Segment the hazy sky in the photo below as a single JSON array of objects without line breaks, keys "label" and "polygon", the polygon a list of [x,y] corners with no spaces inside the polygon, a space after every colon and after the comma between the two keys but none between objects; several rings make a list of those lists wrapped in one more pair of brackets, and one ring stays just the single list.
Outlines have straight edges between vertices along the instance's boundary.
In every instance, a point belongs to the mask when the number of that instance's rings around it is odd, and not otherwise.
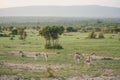
[{"label": "hazy sky", "polygon": [[96,5],[109,6],[116,7],[120,7],[120,0],[0,0],[0,8],[14,7],[25,6],[40,5],[61,5],[65,6],[74,5]]}]

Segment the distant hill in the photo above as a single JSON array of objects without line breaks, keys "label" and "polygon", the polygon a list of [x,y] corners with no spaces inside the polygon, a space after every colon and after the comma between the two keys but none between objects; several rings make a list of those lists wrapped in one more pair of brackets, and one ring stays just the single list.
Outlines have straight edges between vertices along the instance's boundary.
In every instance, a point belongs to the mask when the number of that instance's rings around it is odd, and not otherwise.
[{"label": "distant hill", "polygon": [[47,16],[62,17],[95,17],[100,18],[98,17],[107,18],[120,18],[120,8],[110,7],[100,6],[94,5],[91,5],[87,6],[33,6],[21,7],[5,8],[1,8],[0,11],[0,16]]}]

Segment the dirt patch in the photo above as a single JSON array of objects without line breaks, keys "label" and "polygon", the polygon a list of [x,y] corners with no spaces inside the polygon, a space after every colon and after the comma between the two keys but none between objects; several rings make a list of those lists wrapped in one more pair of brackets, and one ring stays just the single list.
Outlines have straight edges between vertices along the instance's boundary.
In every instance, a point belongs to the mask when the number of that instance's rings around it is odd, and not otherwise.
[{"label": "dirt patch", "polygon": [[64,79],[66,80],[119,80],[120,77],[110,76],[108,77],[104,76],[96,77],[92,77],[85,75],[82,77],[72,77]]},{"label": "dirt patch", "polygon": [[[78,77],[40,78],[39,80],[119,80],[120,79],[120,76],[109,76],[109,77],[106,77],[106,76],[100,76],[100,77],[90,77],[90,76],[85,75],[82,77],[77,76]],[[0,80],[36,80],[35,78],[26,79],[24,77],[14,76],[14,75],[2,75],[2,76],[0,76]],[[37,80],[38,80],[38,79]]]},{"label": "dirt patch", "polygon": [[0,66],[3,66],[8,67],[14,69],[21,69],[28,70],[41,71],[45,71],[47,67],[51,67],[53,70],[57,71],[65,67],[65,65],[57,64],[52,65],[50,64],[27,64],[29,63],[25,64],[21,64],[7,63],[0,63]]},{"label": "dirt patch", "polygon": [[[47,53],[48,55],[53,54],[57,54],[53,52],[34,52],[22,51],[23,52],[25,56],[30,57],[35,57],[35,55],[41,53],[39,54]],[[18,56],[20,56],[19,51],[12,51],[8,53]]]},{"label": "dirt patch", "polygon": [[118,57],[113,57],[101,56],[96,56],[95,59],[108,60],[120,60],[120,58]]}]

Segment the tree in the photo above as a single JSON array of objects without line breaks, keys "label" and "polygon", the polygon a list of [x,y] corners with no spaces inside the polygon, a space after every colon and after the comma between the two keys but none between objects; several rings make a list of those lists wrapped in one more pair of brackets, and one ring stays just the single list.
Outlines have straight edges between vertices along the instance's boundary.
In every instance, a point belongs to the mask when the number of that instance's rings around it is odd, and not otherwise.
[{"label": "tree", "polygon": [[[48,26],[44,27],[41,31],[40,29],[40,34],[42,37],[43,35],[46,41],[45,49],[46,48],[62,48],[58,43],[59,34],[60,36],[64,31],[64,30],[63,26],[55,26],[49,27],[51,26]],[[51,42],[51,41],[52,41],[53,42]],[[51,44],[52,43],[52,46]]]},{"label": "tree", "polygon": [[19,28],[18,31],[19,36],[20,34],[20,39],[23,40],[25,40],[27,36],[27,33],[25,32],[25,28]]},{"label": "tree", "polygon": [[110,28],[104,27],[103,29],[102,27],[102,32],[105,33],[109,33],[110,32]]},{"label": "tree", "polygon": [[112,28],[111,31],[112,33],[116,33],[120,32],[120,28]]},{"label": "tree", "polygon": [[12,31],[12,35],[17,35],[18,34],[18,30],[15,28],[13,28]]},{"label": "tree", "polygon": [[25,40],[27,36],[27,34],[24,30],[22,37],[24,41]]},{"label": "tree", "polygon": [[12,31],[14,27],[12,26],[10,26],[9,29],[9,31]]},{"label": "tree", "polygon": [[99,39],[103,39],[104,37],[104,36],[102,32],[100,32],[98,36]]},{"label": "tree", "polygon": [[77,30],[72,27],[68,27],[66,28],[67,32],[76,32]]},{"label": "tree", "polygon": [[51,27],[47,26],[45,27],[41,30],[39,31],[40,35],[44,37],[46,41],[46,45],[44,46],[51,46],[50,37],[51,39],[50,32],[50,28]]},{"label": "tree", "polygon": [[57,27],[59,28],[58,32],[60,36],[63,32],[64,34],[64,30],[65,30],[63,26]]}]

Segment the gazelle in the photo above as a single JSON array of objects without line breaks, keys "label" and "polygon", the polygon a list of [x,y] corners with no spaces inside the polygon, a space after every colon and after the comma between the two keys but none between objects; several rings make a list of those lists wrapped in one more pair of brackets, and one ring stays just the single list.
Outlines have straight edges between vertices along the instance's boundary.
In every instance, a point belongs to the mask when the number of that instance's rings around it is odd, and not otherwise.
[{"label": "gazelle", "polygon": [[89,55],[87,55],[83,58],[85,58],[84,63],[88,65],[92,64],[91,63],[91,56]]},{"label": "gazelle", "polygon": [[24,57],[26,55],[22,52],[24,51],[19,51],[19,56]]},{"label": "gazelle", "polygon": [[44,57],[47,63],[48,59],[48,54],[45,52],[39,53],[40,56],[44,56]]},{"label": "gazelle", "polygon": [[48,54],[46,53],[41,54],[45,57],[46,63],[48,60]]},{"label": "gazelle", "polygon": [[83,57],[82,54],[78,53],[80,52],[75,52],[74,55],[74,59],[75,63],[79,64],[81,56],[82,57]]},{"label": "gazelle", "polygon": [[96,59],[96,53],[94,52],[91,53],[84,56],[84,59],[85,57],[84,63],[88,65],[92,64],[92,60],[95,59]]},{"label": "gazelle", "polygon": [[40,54],[41,53],[36,53],[34,57],[35,60],[37,60],[37,58]]},{"label": "gazelle", "polygon": [[90,54],[90,55],[92,59],[96,59],[96,54],[97,53],[93,52],[91,53]]}]

